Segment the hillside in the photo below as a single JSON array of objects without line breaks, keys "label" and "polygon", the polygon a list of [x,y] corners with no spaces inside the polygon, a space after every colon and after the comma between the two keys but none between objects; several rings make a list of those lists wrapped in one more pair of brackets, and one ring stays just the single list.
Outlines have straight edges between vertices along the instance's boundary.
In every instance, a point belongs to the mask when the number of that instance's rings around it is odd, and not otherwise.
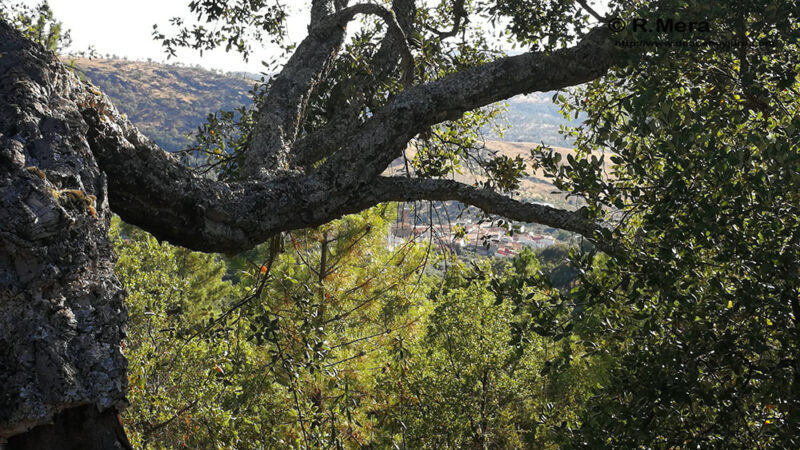
[{"label": "hillside", "polygon": [[568,147],[572,145],[572,139],[566,139],[559,132],[561,126],[572,124],[559,114],[559,107],[552,102],[553,92],[538,92],[530,94],[517,96],[506,101],[508,108],[501,123],[509,127],[504,133],[503,139],[509,141],[542,143],[555,146]]},{"label": "hillside", "polygon": [[253,86],[254,81],[224,75],[198,68],[120,60],[65,58],[66,63],[72,62],[82,74],[109,96],[120,111],[124,113],[147,135],[168,151],[175,151],[185,148],[188,143],[186,136],[204,122],[208,114],[223,109],[231,109],[251,102],[248,92]]}]

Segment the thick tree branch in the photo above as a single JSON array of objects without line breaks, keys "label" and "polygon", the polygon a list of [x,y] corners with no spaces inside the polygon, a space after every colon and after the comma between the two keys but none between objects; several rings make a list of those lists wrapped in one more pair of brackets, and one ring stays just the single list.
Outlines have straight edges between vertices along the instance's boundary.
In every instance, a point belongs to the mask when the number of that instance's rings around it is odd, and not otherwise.
[{"label": "thick tree branch", "polygon": [[[437,81],[409,88],[399,94],[358,129],[347,129],[347,124],[334,121],[319,132],[299,140],[293,150],[296,165],[308,166],[322,158],[331,156],[323,168],[331,176],[350,179],[357,184],[363,184],[379,174],[395,159],[400,156],[408,141],[418,133],[437,123],[458,118],[465,112],[524,93],[554,90],[583,83],[602,76],[611,66],[624,63],[631,54],[613,45],[610,32],[604,27],[598,27],[589,32],[577,46],[549,53],[533,52],[501,59],[447,76]],[[341,174],[343,166],[347,168],[348,174]]]},{"label": "thick tree branch", "polygon": [[[370,4],[361,4],[350,7],[341,12],[354,15],[358,14],[369,15],[374,15],[382,19],[387,27],[387,34],[382,43],[382,47],[377,56],[375,63],[382,70],[388,70],[389,66],[393,67],[399,56],[402,63],[403,77],[403,84],[407,86],[412,83],[414,74],[414,58],[407,43],[406,36],[411,29],[414,12],[413,3],[408,0],[395,0],[392,7],[401,14],[397,16],[391,11],[378,5]],[[385,47],[387,52],[391,51],[393,55],[381,54]],[[348,21],[353,18],[349,16]]]},{"label": "thick tree branch", "polygon": [[312,0],[311,4],[310,13],[309,33],[321,22],[327,17],[335,12],[335,6],[333,0]]},{"label": "thick tree branch", "polygon": [[407,142],[418,133],[437,123],[458,118],[465,112],[523,93],[554,90],[583,83],[602,76],[611,66],[625,62],[626,54],[612,44],[610,32],[604,27],[598,27],[589,32],[577,46],[553,52],[549,54],[536,52],[505,58],[453,74],[434,82],[407,89],[378,111],[351,136],[340,151],[330,156],[320,169],[320,176],[330,179],[336,178],[343,188],[354,189],[369,182],[381,173],[395,159],[399,157]]},{"label": "thick tree branch", "polygon": [[[378,5],[370,4],[360,4],[349,7],[323,18],[318,17],[319,11],[314,14],[309,35],[305,38],[279,75],[273,81],[269,91],[257,115],[258,119],[251,138],[250,147],[245,156],[244,172],[246,176],[252,177],[261,172],[289,169],[288,155],[296,136],[303,112],[313,88],[324,76],[344,39],[346,26],[354,17],[361,14],[378,16],[386,22],[390,34],[396,35],[399,42],[405,42],[405,35],[391,12]],[[407,46],[401,46],[405,75],[405,80],[408,85],[413,77],[413,57]]]},{"label": "thick tree branch", "polygon": [[[410,138],[422,127],[459,116],[463,112],[516,94],[536,89],[548,90],[580,83],[601,75],[617,59],[597,32],[580,46],[549,55],[531,54],[508,58],[405,91],[375,115],[351,137],[342,151],[330,157],[320,170],[307,176],[297,175],[262,180],[228,184],[197,177],[145,138],[115,113],[110,105],[85,109],[83,114],[90,127],[89,142],[101,168],[108,174],[111,207],[125,219],[142,227],[159,237],[193,249],[231,253],[251,248],[276,232],[319,225],[349,213],[396,197],[387,197],[385,184],[380,197],[375,192],[374,180],[405,146]],[[515,207],[506,211],[519,220],[543,221],[552,226],[562,226],[591,238],[594,229],[582,228],[565,217],[548,214],[533,215],[528,209],[524,215]],[[459,199],[503,215],[505,210],[489,206],[480,196],[470,200],[462,190],[458,190]],[[442,184],[435,190],[416,190],[417,194],[428,193],[435,199],[458,199],[444,194]]]},{"label": "thick tree branch", "polygon": [[[414,0],[392,0],[392,9],[399,27],[403,33],[391,32],[387,33],[382,42],[373,62],[376,69],[376,78],[381,79],[395,69],[399,57],[408,58],[406,52],[410,53],[406,38],[411,35],[413,28],[414,18],[416,14],[416,8]],[[407,74],[409,69],[406,65],[405,69]]]},{"label": "thick tree branch", "polygon": [[[409,198],[397,181],[374,181],[419,129],[443,120],[455,118],[465,111],[533,89],[551,89],[576,84],[601,75],[617,58],[606,48],[602,35],[596,34],[580,46],[549,55],[532,54],[509,58],[446,77],[434,83],[411,88],[400,94],[352,135],[343,150],[329,157],[321,169],[308,175],[294,175],[233,183],[226,183],[197,176],[138,132],[135,127],[118,113],[105,97],[88,85],[70,95],[78,100],[58,105],[63,113],[80,115],[88,126],[87,141],[99,167],[107,175],[110,207],[126,220],[142,227],[158,237],[196,250],[235,253],[262,243],[276,232],[315,226],[370,206],[376,202]],[[451,199],[463,201],[518,220],[540,221],[592,237],[593,229],[538,207],[529,207],[522,212],[518,203],[498,197],[477,196],[472,190],[456,185],[452,194],[445,193],[448,184],[414,184],[413,198]],[[33,73],[48,74],[50,65],[59,65],[54,56],[45,54],[30,45],[10,51],[36,69]],[[34,85],[47,83],[45,76],[26,82]],[[64,71],[76,86],[82,86],[70,72]],[[487,198],[498,203],[493,207]]]},{"label": "thick tree branch", "polygon": [[311,23],[308,36],[303,40],[277,77],[273,80],[267,95],[258,111],[256,125],[253,130],[250,142],[250,150],[245,154],[244,175],[253,176],[266,169],[268,171],[288,168],[287,155],[296,135],[303,109],[314,86],[329,66],[344,39],[345,29],[329,15],[325,16],[329,11],[329,1],[315,1],[312,5]]},{"label": "thick tree branch", "polygon": [[341,149],[353,132],[359,125],[355,111],[348,110],[347,113],[340,114],[333,117],[319,129],[297,140],[292,149],[292,167],[308,168],[317,162]]},{"label": "thick tree branch", "polygon": [[106,101],[94,101],[93,106],[82,109],[81,113],[89,128],[87,136],[89,145],[99,165],[108,176],[109,200],[112,210],[128,222],[136,224],[159,238],[196,250],[235,253],[252,247],[264,241],[277,231],[301,227],[309,220],[300,212],[307,206],[304,199],[315,198],[310,185],[294,178],[276,178],[257,182],[225,183],[198,176],[185,167],[172,155],[167,153],[141,134],[125,119],[119,116]]},{"label": "thick tree branch", "polygon": [[326,185],[311,177],[295,177],[265,181],[228,184],[196,176],[185,168],[171,155],[164,152],[141,134],[107,105],[100,108],[106,113],[100,116],[95,108],[83,110],[83,114],[89,126],[89,144],[108,176],[111,208],[126,220],[143,227],[158,237],[197,250],[233,253],[253,247],[277,232],[320,225],[348,213],[354,213],[382,202],[422,200],[456,200],[514,220],[537,223],[578,233],[595,242],[604,251],[612,251],[614,246],[597,240],[600,227],[588,221],[582,214],[519,201],[489,190],[479,189],[455,181],[379,177],[357,192],[344,191],[335,186]]},{"label": "thick tree branch", "polygon": [[[359,124],[356,122],[357,114],[365,104],[362,100],[360,104],[352,104],[345,113],[336,115],[320,129],[299,139],[291,150],[291,167],[307,167],[339,150]],[[386,34],[377,53],[372,62],[373,72],[347,82],[351,85],[359,86],[379,82],[384,79],[396,68],[398,60],[402,57],[413,62],[407,42],[401,41],[404,35],[396,32],[391,32]],[[413,24],[416,8],[413,0],[393,0],[392,9],[405,36],[410,36],[413,30]],[[408,83],[415,67],[405,64],[403,69]]]}]

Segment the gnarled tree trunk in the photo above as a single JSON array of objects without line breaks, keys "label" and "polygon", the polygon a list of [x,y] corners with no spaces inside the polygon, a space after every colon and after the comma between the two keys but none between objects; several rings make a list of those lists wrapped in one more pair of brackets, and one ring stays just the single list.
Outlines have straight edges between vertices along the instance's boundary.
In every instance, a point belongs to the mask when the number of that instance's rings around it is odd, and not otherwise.
[{"label": "gnarled tree trunk", "polygon": [[126,315],[123,303],[124,293],[113,272],[114,255],[107,235],[111,215],[106,183],[86,140],[87,126],[80,114],[78,94],[85,89],[80,81],[53,58],[42,60],[44,54],[0,22],[0,98],[4,99],[0,114],[0,438],[7,438],[55,419],[55,425],[35,431],[39,438],[56,437],[79,416],[96,425],[82,428],[84,442],[25,440],[22,436],[9,441],[10,448],[109,448],[108,431],[100,419],[116,415],[115,409],[125,407],[126,361],[120,349]]}]

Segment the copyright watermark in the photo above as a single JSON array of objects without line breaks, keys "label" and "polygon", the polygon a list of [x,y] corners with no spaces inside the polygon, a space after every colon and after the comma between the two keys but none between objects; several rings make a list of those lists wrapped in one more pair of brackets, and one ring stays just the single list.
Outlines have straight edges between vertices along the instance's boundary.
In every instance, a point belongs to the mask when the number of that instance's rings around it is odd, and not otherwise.
[{"label": "copyright watermark", "polygon": [[607,26],[610,30],[616,33],[618,33],[624,30],[626,26],[626,22],[623,19],[619,18],[612,18],[612,19],[608,21]]},{"label": "copyright watermark", "polygon": [[746,41],[719,41],[698,39],[698,40],[618,40],[614,41],[614,45],[618,47],[632,48],[639,47],[651,47],[655,48],[662,47],[699,48],[715,47],[722,49],[732,49],[746,47],[756,47],[769,48],[778,47],[778,43],[773,41],[748,42]]},{"label": "copyright watermark", "polygon": [[648,33],[652,32],[661,33],[709,32],[711,31],[711,24],[707,21],[685,21],[672,18],[660,18],[656,19],[634,18],[627,21],[618,17],[609,20],[606,25],[612,32],[619,33],[628,28],[633,32],[643,32]]},{"label": "copyright watermark", "polygon": [[625,19],[616,16],[605,23],[609,30],[615,33],[620,33],[626,30],[636,34],[632,35],[628,34],[625,39],[615,40],[614,45],[620,47],[665,47],[702,48],[715,47],[725,49],[748,47],[775,47],[779,45],[774,41],[727,40],[716,40],[711,37],[712,27],[710,22],[702,20],[698,21],[689,21],[672,18],[638,18]]}]

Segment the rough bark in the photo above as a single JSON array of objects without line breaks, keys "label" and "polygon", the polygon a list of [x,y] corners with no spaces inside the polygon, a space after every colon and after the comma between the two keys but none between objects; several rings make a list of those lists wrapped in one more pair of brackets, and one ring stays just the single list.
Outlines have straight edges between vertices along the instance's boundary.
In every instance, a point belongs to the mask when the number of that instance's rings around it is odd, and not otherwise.
[{"label": "rough bark", "polygon": [[111,216],[105,176],[98,167],[85,138],[88,129],[79,112],[78,101],[84,85],[54,58],[24,40],[4,23],[0,22],[0,133],[0,438],[11,436],[48,421],[66,408],[90,404],[105,408],[125,406],[126,362],[120,350],[126,313],[123,304],[123,291],[113,272],[114,257],[107,234]]},{"label": "rough bark", "polygon": [[[18,33],[0,21],[0,438],[15,435],[78,408],[119,409],[125,407],[126,363],[119,348],[124,335],[123,291],[113,274],[113,254],[107,235],[112,210],[158,237],[195,250],[234,253],[251,248],[278,232],[319,225],[384,201],[426,199],[459,200],[511,218],[550,225],[579,233],[594,241],[598,227],[581,215],[513,200],[499,194],[448,181],[381,178],[380,174],[402,151],[415,134],[438,122],[459,117],[462,113],[520,93],[561,88],[599,77],[622,58],[609,43],[607,31],[595,29],[578,46],[549,54],[531,53],[504,59],[443,78],[435,82],[407,88],[360,126],[352,126],[330,140],[336,144],[332,153],[294,143],[298,116],[310,91],[337,47],[314,36],[301,46],[313,68],[293,63],[299,78],[271,98],[259,114],[263,129],[254,139],[251,159],[260,169],[249,180],[227,183],[197,176],[145,137],[111,105],[105,96],[64,68],[53,54],[21,38]],[[340,40],[339,33],[324,25],[331,19],[337,28],[357,14],[374,13],[390,19],[372,6],[346,9],[340,1],[338,12],[318,19],[317,30],[326,30]],[[319,168],[309,173],[285,169],[285,153],[301,152],[328,158]],[[397,33],[389,48],[397,48],[404,35],[395,21]],[[324,141],[307,140],[306,146],[327,145]]]},{"label": "rough bark", "polygon": [[[457,117],[464,112],[522,92],[553,89],[583,82],[603,74],[619,57],[605,40],[606,33],[600,29],[577,47],[549,55],[529,54],[508,58],[430,83],[406,89],[364,124],[348,134],[330,137],[331,142],[344,142],[341,150],[335,153],[317,170],[308,174],[287,172],[283,175],[228,183],[219,182],[196,176],[142,135],[128,122],[120,116],[102,95],[97,95],[88,103],[100,105],[101,115],[97,107],[84,109],[83,114],[90,126],[89,142],[100,166],[108,176],[112,209],[128,221],[142,227],[160,238],[197,250],[233,253],[251,248],[276,232],[318,225],[378,202],[395,199],[397,195],[385,191],[382,199],[367,189],[393,160],[397,158],[413,136],[432,124]],[[564,222],[564,229],[594,238],[589,223],[574,227],[575,222]],[[531,222],[548,219],[538,217],[539,209],[534,205],[527,214]],[[304,151],[301,140],[293,150]]]}]

